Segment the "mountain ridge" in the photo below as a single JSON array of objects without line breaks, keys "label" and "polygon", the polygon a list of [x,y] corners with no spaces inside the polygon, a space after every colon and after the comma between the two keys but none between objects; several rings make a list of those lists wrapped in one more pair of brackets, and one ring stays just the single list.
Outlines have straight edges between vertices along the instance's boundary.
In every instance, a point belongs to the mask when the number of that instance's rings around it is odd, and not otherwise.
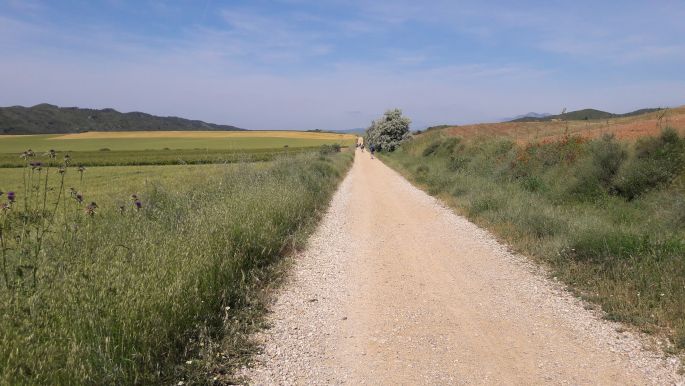
[{"label": "mountain ridge", "polygon": [[239,131],[246,130],[234,126],[209,123],[203,121],[187,119],[173,116],[164,117],[136,111],[123,113],[112,108],[94,109],[74,107],[61,107],[47,103],[44,103],[29,107],[19,106],[0,107],[0,134],[58,134],[75,133],[89,131]]},{"label": "mountain ridge", "polygon": [[645,108],[622,114],[617,114],[590,108],[588,108],[555,115],[548,115],[544,117],[536,117],[526,116],[510,120],[507,122],[537,122],[557,120],[583,120],[604,119],[626,117],[644,114],[663,110],[663,108]]}]

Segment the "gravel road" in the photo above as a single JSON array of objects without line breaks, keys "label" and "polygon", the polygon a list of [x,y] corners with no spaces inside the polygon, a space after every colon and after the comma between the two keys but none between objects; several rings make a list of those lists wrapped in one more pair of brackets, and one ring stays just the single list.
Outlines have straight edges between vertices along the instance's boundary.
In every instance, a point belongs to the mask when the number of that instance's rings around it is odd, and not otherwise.
[{"label": "gravel road", "polygon": [[258,336],[264,348],[253,366],[241,371],[254,384],[618,384],[623,385],[662,384],[685,384],[685,378],[677,374],[678,360],[642,348],[653,339],[626,331],[619,324],[602,320],[600,315],[564,290],[561,284],[547,278],[542,269],[510,251],[486,231],[460,217],[377,160],[370,160],[368,153],[358,153],[353,167],[334,197],[330,209],[304,252],[295,258],[291,278],[275,298],[270,317],[272,327]]}]

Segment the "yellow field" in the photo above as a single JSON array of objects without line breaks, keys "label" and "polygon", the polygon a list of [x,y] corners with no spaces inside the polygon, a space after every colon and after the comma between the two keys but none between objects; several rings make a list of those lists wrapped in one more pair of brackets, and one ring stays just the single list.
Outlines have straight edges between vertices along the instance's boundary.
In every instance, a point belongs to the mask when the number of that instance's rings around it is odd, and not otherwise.
[{"label": "yellow field", "polygon": [[331,140],[352,140],[357,136],[350,134],[343,134],[312,132],[288,131],[133,131],[131,132],[90,132],[60,135],[49,138],[50,140],[83,139],[128,139],[151,138],[196,138],[200,139],[215,138],[281,138],[304,139]]}]

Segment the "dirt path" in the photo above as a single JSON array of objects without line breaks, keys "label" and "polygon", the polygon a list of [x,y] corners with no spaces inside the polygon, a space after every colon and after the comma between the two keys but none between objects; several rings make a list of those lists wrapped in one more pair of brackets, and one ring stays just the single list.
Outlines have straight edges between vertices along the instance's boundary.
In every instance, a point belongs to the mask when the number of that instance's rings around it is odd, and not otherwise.
[{"label": "dirt path", "polygon": [[334,198],[330,209],[305,252],[296,258],[292,280],[277,297],[271,318],[273,327],[260,336],[264,343],[264,353],[258,356],[256,368],[244,370],[253,384],[677,384],[685,381],[676,374],[677,361],[641,349],[640,337],[621,331],[620,325],[602,320],[523,258],[510,253],[489,234],[441,205],[377,160],[370,160],[367,153],[358,153],[354,166]]}]

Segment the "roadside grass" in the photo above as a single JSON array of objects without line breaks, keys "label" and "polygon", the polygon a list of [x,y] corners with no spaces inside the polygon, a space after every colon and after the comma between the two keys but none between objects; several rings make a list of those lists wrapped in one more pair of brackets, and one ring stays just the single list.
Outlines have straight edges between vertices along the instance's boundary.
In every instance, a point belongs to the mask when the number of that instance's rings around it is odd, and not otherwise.
[{"label": "roadside grass", "polygon": [[549,265],[553,275],[567,283],[580,296],[600,305],[609,319],[631,323],[644,331],[661,333],[673,343],[672,348],[681,352],[685,347],[685,140],[667,129],[658,137],[642,139],[635,144],[619,142],[610,136],[594,140],[566,136],[556,141],[519,145],[506,138],[475,138],[467,141],[457,137],[449,137],[438,131],[426,133],[405,144],[396,152],[380,154],[383,160],[481,226],[489,229],[522,253],[535,257]]},{"label": "roadside grass", "polygon": [[[250,350],[248,334],[260,325],[262,289],[277,280],[282,257],[302,245],[349,165],[353,154],[326,151],[284,156],[268,163],[241,163],[229,165],[88,168],[82,180],[73,166],[67,169],[64,186],[73,186],[84,195],[83,203],[55,188],[18,190],[12,209],[1,212],[4,258],[0,292],[0,384],[168,384],[180,381],[205,383],[212,375],[228,383],[232,367],[245,361],[245,353]],[[55,225],[40,244],[35,235],[51,217],[40,208],[41,192],[46,192],[49,205],[60,200],[59,209],[54,212]],[[4,169],[2,183],[17,184],[19,173],[39,173],[29,168],[23,171]],[[25,198],[35,194],[33,201],[36,209],[22,210]],[[98,199],[94,215],[84,204]],[[59,177],[51,177],[49,187],[59,184]]]}]

